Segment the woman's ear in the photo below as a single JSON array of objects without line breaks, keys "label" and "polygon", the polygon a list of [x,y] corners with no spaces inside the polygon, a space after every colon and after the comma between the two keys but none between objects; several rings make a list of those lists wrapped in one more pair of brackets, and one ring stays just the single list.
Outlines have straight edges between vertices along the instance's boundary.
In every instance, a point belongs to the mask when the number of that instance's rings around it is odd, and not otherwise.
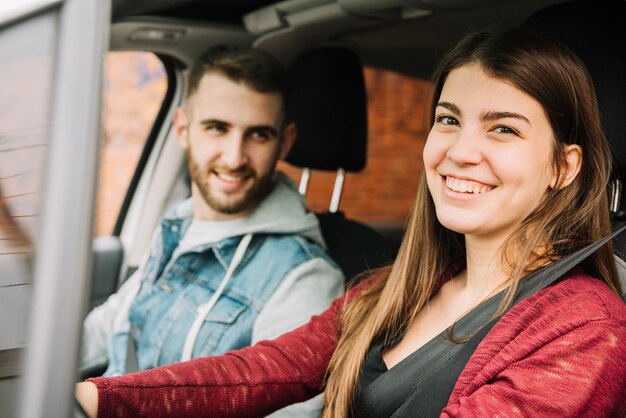
[{"label": "woman's ear", "polygon": [[582,165],[582,148],[578,145],[572,144],[565,147],[565,166],[563,166],[559,177],[555,173],[549,187],[556,188],[560,189],[569,185],[576,177],[579,173]]}]

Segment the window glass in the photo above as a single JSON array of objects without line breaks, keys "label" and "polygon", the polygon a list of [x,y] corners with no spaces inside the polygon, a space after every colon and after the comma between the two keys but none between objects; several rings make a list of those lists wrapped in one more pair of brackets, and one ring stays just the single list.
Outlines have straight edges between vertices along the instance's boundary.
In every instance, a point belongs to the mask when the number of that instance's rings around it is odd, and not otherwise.
[{"label": "window glass", "polygon": [[0,348],[23,344],[23,337],[9,338],[14,333],[5,333],[4,327],[8,325],[7,318],[15,317],[15,312],[2,312],[12,301],[8,294],[19,290],[8,291],[10,286],[17,287],[32,282],[30,261],[37,232],[37,217],[40,211],[43,174],[45,169],[45,159],[48,148],[49,101],[51,92],[52,59],[55,19],[41,16],[0,32],[0,109],[0,293],[1,298],[0,305]]},{"label": "window glass", "polygon": [[4,29],[0,30],[0,123],[0,416],[12,416],[10,411],[16,391],[16,380],[11,378],[19,374],[17,359],[21,348],[26,345],[28,318],[32,279],[32,259],[38,232],[38,218],[41,208],[48,139],[49,115],[53,68],[53,55],[57,18],[56,14],[50,13],[44,16],[35,17]]},{"label": "window glass", "polygon": [[122,203],[143,148],[166,93],[167,79],[162,62],[154,54],[145,52],[109,52],[106,58],[104,80],[103,138],[102,142],[95,231],[96,235],[109,235],[112,231]]},{"label": "window glass", "polygon": [[[364,71],[368,98],[368,144],[366,169],[359,173],[346,173],[340,208],[348,217],[372,224],[400,223],[404,222],[414,201],[422,164],[422,151],[429,128],[428,118],[431,83],[427,80],[413,78],[389,71],[366,67]],[[307,194],[307,203],[313,211],[327,211],[329,207],[336,173],[315,171],[312,176]],[[302,171],[282,162],[280,168],[298,182]]]}]

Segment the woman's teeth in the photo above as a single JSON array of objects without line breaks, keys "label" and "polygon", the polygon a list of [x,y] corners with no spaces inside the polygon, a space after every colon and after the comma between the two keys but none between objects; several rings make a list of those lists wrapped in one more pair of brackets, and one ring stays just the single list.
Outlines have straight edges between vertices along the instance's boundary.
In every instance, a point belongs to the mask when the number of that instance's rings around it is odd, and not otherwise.
[{"label": "woman's teeth", "polygon": [[473,181],[459,179],[450,177],[446,177],[446,187],[456,192],[463,193],[479,194],[484,193],[492,189],[494,187]]}]

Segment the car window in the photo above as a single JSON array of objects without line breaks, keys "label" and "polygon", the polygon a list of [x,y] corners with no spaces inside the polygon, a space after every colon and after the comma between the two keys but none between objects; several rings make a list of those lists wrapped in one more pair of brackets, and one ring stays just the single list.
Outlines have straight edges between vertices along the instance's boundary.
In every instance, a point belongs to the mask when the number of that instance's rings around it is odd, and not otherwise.
[{"label": "car window", "polygon": [[1,31],[0,42],[0,121],[0,416],[8,416],[16,390],[15,378],[19,373],[17,360],[26,344],[33,276],[33,250],[38,234],[38,223],[42,198],[42,184],[48,150],[48,132],[51,89],[54,62],[53,55],[56,26],[56,15],[50,14],[28,20]]},{"label": "car window", "polygon": [[163,63],[156,55],[146,52],[115,51],[107,53],[104,73],[103,102],[103,137],[101,143],[100,167],[95,224],[95,236],[111,234],[119,214],[124,198],[140,157],[167,91],[167,78]]}]

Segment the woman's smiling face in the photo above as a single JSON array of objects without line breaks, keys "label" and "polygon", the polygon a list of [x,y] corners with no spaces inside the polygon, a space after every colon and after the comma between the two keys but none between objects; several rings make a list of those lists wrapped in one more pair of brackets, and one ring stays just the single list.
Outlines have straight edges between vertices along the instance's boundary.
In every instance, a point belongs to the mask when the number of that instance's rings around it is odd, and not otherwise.
[{"label": "woman's smiling face", "polygon": [[435,121],[427,140],[423,154],[428,186],[434,202],[438,219],[446,228],[468,235],[501,242],[535,209],[555,180],[552,156],[553,132],[544,110],[538,101],[510,84],[487,75],[478,64],[467,64],[451,71],[444,84],[435,112]]}]

